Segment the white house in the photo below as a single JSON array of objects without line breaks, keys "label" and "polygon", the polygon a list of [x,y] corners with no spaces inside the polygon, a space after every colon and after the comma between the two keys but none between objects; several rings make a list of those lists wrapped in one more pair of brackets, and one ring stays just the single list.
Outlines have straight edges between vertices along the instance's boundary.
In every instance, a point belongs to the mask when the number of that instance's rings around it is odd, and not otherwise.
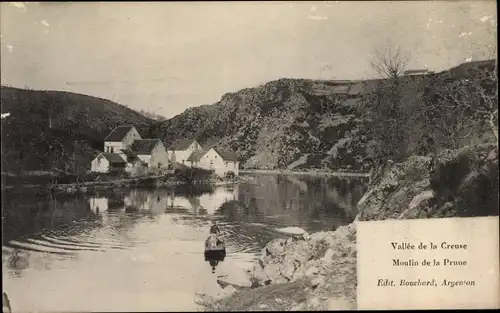
[{"label": "white house", "polygon": [[132,126],[125,125],[116,127],[104,140],[104,153],[100,153],[92,160],[91,167],[91,171],[105,173],[113,169],[119,170],[123,170],[131,174],[132,176],[143,175],[149,172],[162,172],[168,169],[169,164],[168,155],[162,142],[158,139],[142,139],[136,128]]},{"label": "white house", "polygon": [[130,152],[134,153],[137,157],[140,160],[146,164],[149,172],[154,172],[163,171],[168,169],[169,162],[168,155],[162,142],[158,139],[142,139],[138,140],[135,140],[130,148]]},{"label": "white house", "polygon": [[136,128],[133,126],[127,125],[122,126],[117,126],[104,140],[104,153],[117,153],[121,154],[123,149],[128,149],[132,145],[135,140],[142,139]]},{"label": "white house", "polygon": [[187,165],[186,162],[189,157],[193,151],[197,151],[202,149],[201,145],[194,139],[191,140],[187,139],[186,140],[182,140],[171,145],[168,149],[169,160],[172,162],[176,162],[178,163]]},{"label": "white house", "polygon": [[91,171],[95,172],[106,173],[112,170],[120,170],[125,169],[127,163],[119,154],[109,153],[99,153],[91,162]]},{"label": "white house", "polygon": [[212,148],[207,151],[197,151],[192,153],[188,159],[189,162],[192,167],[197,167],[212,170],[220,177],[225,177],[226,173],[233,172],[237,177],[239,174],[239,161],[237,157],[233,152],[216,148]]}]

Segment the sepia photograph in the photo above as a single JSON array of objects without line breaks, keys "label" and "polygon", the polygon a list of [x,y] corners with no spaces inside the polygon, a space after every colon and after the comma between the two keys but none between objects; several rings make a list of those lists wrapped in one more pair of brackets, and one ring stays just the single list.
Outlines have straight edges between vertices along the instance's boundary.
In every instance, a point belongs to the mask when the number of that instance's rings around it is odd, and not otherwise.
[{"label": "sepia photograph", "polygon": [[459,0],[455,1],[371,1],[1,2],[0,9],[2,276],[3,312],[303,311],[316,310],[500,308],[498,219],[499,213],[497,22],[496,0]]}]

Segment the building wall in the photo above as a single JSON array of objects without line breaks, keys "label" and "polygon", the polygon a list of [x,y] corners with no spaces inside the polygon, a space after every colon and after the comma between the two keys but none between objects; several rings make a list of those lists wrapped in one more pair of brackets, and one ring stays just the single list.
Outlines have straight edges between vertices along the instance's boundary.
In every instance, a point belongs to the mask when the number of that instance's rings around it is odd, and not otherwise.
[{"label": "building wall", "polygon": [[174,161],[181,164],[186,164],[186,161],[187,159],[190,155],[192,151],[188,150],[176,150],[174,151],[173,152],[173,161]]},{"label": "building wall", "polygon": [[239,175],[239,162],[227,161],[223,160],[214,149],[210,149],[200,160],[196,166],[205,169],[214,170],[217,175],[224,177],[227,172],[232,171],[237,175]]},{"label": "building wall", "polygon": [[154,168],[156,172],[157,171],[164,171],[168,169],[169,161],[168,153],[167,152],[164,147],[163,143],[159,142],[152,151],[150,159],[148,164],[150,169]]},{"label": "building wall", "polygon": [[104,152],[107,153],[120,153],[121,151],[124,147],[122,142],[112,142],[106,141],[104,144]]},{"label": "building wall", "polygon": [[104,146],[104,152],[109,153],[120,153],[121,149],[125,149],[129,148],[133,144],[134,140],[142,139],[140,135],[136,129],[132,127],[129,131],[122,140],[123,141],[117,142],[109,141],[105,141]]},{"label": "building wall", "polygon": [[150,161],[151,155],[147,154],[149,155],[138,154],[137,157],[144,162],[148,164],[148,168],[150,165]]},{"label": "building wall", "polygon": [[168,152],[168,156],[170,161],[175,162],[189,166],[191,166],[191,162],[187,161],[186,161],[189,157],[193,151],[199,150],[203,149],[202,148],[197,141],[193,141],[189,147],[185,150],[169,150]]},{"label": "building wall", "polygon": [[109,162],[105,157],[100,154],[97,157],[92,160],[91,165],[91,170],[92,172],[96,172],[105,173],[109,171]]},{"label": "building wall", "polygon": [[138,132],[135,128],[132,128],[122,140],[123,144],[126,148],[130,148],[130,147],[133,143],[135,140],[139,140],[142,139],[139,133]]}]

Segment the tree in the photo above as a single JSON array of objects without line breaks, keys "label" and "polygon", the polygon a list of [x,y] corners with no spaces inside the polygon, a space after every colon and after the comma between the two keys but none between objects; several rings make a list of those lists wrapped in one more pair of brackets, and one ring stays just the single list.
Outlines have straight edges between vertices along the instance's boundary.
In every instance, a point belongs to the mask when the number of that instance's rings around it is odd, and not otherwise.
[{"label": "tree", "polygon": [[386,79],[392,79],[396,80],[403,75],[407,68],[411,60],[411,56],[409,52],[400,48],[392,43],[391,41],[387,41],[386,43],[377,48],[373,52],[373,56],[370,62],[371,67],[376,71],[381,78]]},{"label": "tree", "polygon": [[364,100],[364,106],[365,112],[368,122],[367,127],[371,136],[377,143],[374,157],[378,159],[383,158],[400,159],[406,156],[407,151],[407,132],[412,128],[408,126],[411,122],[409,111],[410,105],[404,101],[414,101],[411,99],[404,99],[406,82],[402,76],[406,70],[410,60],[410,55],[409,53],[394,45],[390,41],[379,48],[374,50],[372,59],[370,63],[373,69],[377,72],[381,79],[377,84],[375,91],[369,94]]},{"label": "tree", "polygon": [[448,77],[434,80],[431,85],[433,90],[424,102],[429,131],[432,131],[444,147],[457,148],[478,139],[478,135],[487,132],[491,133],[498,150],[498,88],[496,60],[491,60],[462,65],[463,71],[456,77]]}]

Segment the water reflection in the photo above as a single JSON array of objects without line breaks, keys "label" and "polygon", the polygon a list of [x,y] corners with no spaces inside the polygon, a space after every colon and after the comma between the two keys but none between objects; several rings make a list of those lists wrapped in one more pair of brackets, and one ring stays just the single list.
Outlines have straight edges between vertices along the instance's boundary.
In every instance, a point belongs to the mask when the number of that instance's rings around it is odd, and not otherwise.
[{"label": "water reflection", "polygon": [[[225,242],[228,261],[245,262],[253,259],[268,241],[279,236],[274,229],[279,227],[298,226],[310,232],[329,229],[349,223],[356,215],[356,205],[366,188],[366,182],[359,180],[277,175],[256,175],[252,183],[229,186],[201,186],[186,188],[144,190],[138,189],[95,193],[91,196],[80,195],[47,197],[7,197],[2,199],[3,226],[2,261],[13,299],[32,299],[34,305],[26,310],[89,310],[88,303],[72,302],[57,308],[49,306],[59,302],[46,300],[49,295],[56,299],[62,296],[55,291],[42,288],[48,283],[65,290],[70,289],[76,294],[90,292],[85,280],[114,292],[106,297],[115,297],[117,302],[109,301],[109,308],[101,307],[106,301],[95,301],[93,311],[120,310],[120,305],[134,305],[122,299],[128,299],[138,285],[147,280],[151,289],[147,291],[163,299],[165,295],[191,291],[194,286],[202,282],[203,272],[207,272],[214,279],[207,269],[223,268],[228,262],[215,258],[202,259],[204,242],[208,235],[211,220],[217,220]],[[39,293],[26,295],[28,285],[36,285],[31,290],[44,290]],[[150,309],[162,311],[165,307],[159,306]],[[100,297],[97,291],[91,296]]]},{"label": "water reflection", "polygon": [[[216,217],[220,219],[229,233],[245,231],[250,233],[249,237],[255,240],[263,225],[272,226],[298,226],[310,231],[332,229],[349,222],[356,216],[356,204],[366,189],[366,184],[358,179],[344,180],[338,178],[277,175],[257,175],[252,184],[242,184],[231,186],[165,189],[147,190],[136,189],[119,192],[106,192],[87,197],[77,195],[69,197],[26,199],[22,198],[4,199],[4,242],[14,248],[22,248],[18,243],[28,237],[31,241],[30,250],[52,252],[71,251],[77,249],[97,249],[94,241],[78,244],[70,240],[85,233],[87,238],[105,234],[111,242],[128,240],[127,245],[134,245],[134,238],[129,236],[137,223],[157,220],[161,214],[176,214],[178,219],[195,221]],[[42,243],[47,249],[36,245],[35,240],[51,241]]]}]

